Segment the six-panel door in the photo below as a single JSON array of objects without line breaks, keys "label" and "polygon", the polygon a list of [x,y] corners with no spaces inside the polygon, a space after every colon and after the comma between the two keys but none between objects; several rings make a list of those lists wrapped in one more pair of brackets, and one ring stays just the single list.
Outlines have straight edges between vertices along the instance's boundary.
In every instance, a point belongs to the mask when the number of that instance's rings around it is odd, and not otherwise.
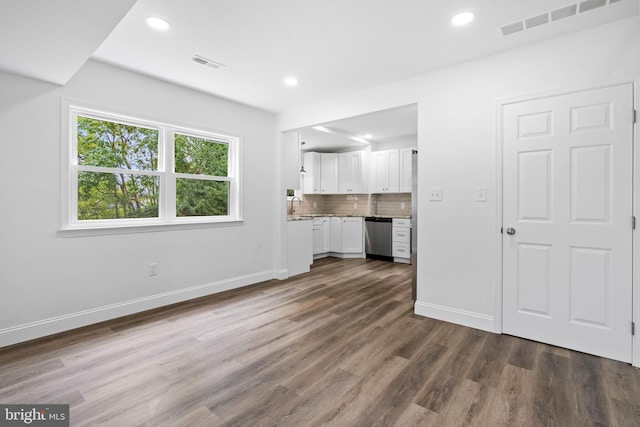
[{"label": "six-panel door", "polygon": [[514,234],[503,233],[503,329],[506,333],[623,361],[631,362],[632,278],[632,85],[611,87],[503,105],[503,226]]}]

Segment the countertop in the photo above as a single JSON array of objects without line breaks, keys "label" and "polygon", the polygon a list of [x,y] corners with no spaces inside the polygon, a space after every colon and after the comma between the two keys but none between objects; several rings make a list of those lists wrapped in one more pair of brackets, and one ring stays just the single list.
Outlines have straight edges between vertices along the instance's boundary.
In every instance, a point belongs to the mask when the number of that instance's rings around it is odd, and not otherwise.
[{"label": "countertop", "polygon": [[287,215],[287,221],[291,221],[312,220],[318,217],[361,217],[363,218],[368,217],[389,218],[410,219],[412,216],[392,215],[352,215],[344,214],[346,215],[338,214],[311,214],[297,215]]}]

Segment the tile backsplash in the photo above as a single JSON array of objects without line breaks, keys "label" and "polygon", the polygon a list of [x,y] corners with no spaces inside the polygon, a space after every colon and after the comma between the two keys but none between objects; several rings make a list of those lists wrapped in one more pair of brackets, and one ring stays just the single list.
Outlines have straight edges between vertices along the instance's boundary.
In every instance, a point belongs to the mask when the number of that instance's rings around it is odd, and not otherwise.
[{"label": "tile backsplash", "polygon": [[[295,214],[299,215],[322,214],[347,215],[359,215],[363,216],[376,215],[394,216],[403,217],[411,215],[411,194],[407,193],[399,193],[395,194],[374,194],[370,195],[366,194],[342,195],[316,195],[312,194],[304,195],[302,204],[298,206],[298,201],[294,201]],[[287,207],[289,212],[290,204]]]},{"label": "tile backsplash", "polygon": [[411,193],[397,193],[395,194],[377,194],[371,195],[371,209],[373,215],[379,215],[403,217],[404,216],[411,216],[412,207],[411,206]]}]

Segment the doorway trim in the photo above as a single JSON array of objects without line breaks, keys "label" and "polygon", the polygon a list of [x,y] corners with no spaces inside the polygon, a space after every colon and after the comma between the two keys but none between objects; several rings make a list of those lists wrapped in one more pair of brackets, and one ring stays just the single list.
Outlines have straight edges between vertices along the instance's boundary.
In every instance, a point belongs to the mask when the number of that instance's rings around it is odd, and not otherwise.
[{"label": "doorway trim", "polygon": [[[510,104],[598,89],[627,84],[632,84],[633,100],[633,107],[636,112],[636,119],[633,125],[632,138],[633,161],[632,168],[632,215],[638,219],[640,197],[635,196],[640,187],[640,174],[637,166],[640,162],[640,150],[637,149],[639,128],[638,99],[640,99],[640,76],[626,79],[605,81],[589,85],[547,91],[514,97],[497,99],[495,113],[495,186],[494,190],[496,195],[495,210],[495,247],[498,248],[494,273],[497,278],[494,293],[495,314],[494,319],[494,332],[503,334],[503,291],[504,287],[503,266],[504,247],[501,230],[503,226],[503,175],[504,161],[503,157],[504,141],[503,129],[504,121],[504,107]],[[640,368],[640,280],[637,273],[640,269],[640,239],[636,238],[636,233],[640,228],[640,223],[632,232],[632,320],[636,326],[636,334],[632,336],[632,365]]]}]

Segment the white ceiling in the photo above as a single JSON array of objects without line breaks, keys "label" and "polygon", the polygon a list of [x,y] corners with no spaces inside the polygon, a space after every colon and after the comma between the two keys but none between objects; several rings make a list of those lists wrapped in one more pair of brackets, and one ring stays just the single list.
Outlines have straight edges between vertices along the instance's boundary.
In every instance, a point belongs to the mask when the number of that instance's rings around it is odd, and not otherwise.
[{"label": "white ceiling", "polygon": [[[362,149],[370,144],[387,144],[391,143],[400,144],[406,142],[413,146],[417,145],[417,104],[362,115],[322,124],[327,129],[334,133],[329,133],[309,127],[296,130],[300,134],[301,140],[305,142],[302,150],[307,151],[333,152],[344,150]],[[350,139],[350,137],[357,137],[361,139],[363,135],[370,135],[369,144]]]},{"label": "white ceiling", "polygon": [[[305,0],[90,0],[0,0],[0,69],[64,85],[89,57],[219,96],[274,112],[290,110],[297,106],[385,84],[435,69],[628,17],[638,15],[638,0],[624,0],[577,16],[505,37],[499,34],[498,27],[570,3],[566,0],[446,0]],[[454,14],[464,10],[475,12],[476,20],[465,28],[453,28],[449,21]],[[145,20],[150,15],[162,16],[171,23],[171,29],[163,34],[146,27]],[[195,53],[227,66],[219,71],[193,63]],[[301,81],[297,88],[284,87],[282,79],[293,74]]]},{"label": "white ceiling", "polygon": [[[275,112],[293,109],[296,105],[305,104],[381,85],[457,63],[638,14],[638,0],[626,0],[570,18],[506,37],[499,34],[498,27],[541,12],[567,5],[572,0],[398,0],[394,1],[376,0],[139,0],[93,56],[97,59]],[[145,25],[145,18],[151,15],[163,16],[172,24],[167,33],[154,32]],[[467,9],[476,15],[475,21],[467,27],[455,29],[449,22],[453,15]],[[226,65],[225,69],[216,71],[192,62],[195,53]],[[282,85],[284,76],[295,75],[301,83],[295,89]]]}]

